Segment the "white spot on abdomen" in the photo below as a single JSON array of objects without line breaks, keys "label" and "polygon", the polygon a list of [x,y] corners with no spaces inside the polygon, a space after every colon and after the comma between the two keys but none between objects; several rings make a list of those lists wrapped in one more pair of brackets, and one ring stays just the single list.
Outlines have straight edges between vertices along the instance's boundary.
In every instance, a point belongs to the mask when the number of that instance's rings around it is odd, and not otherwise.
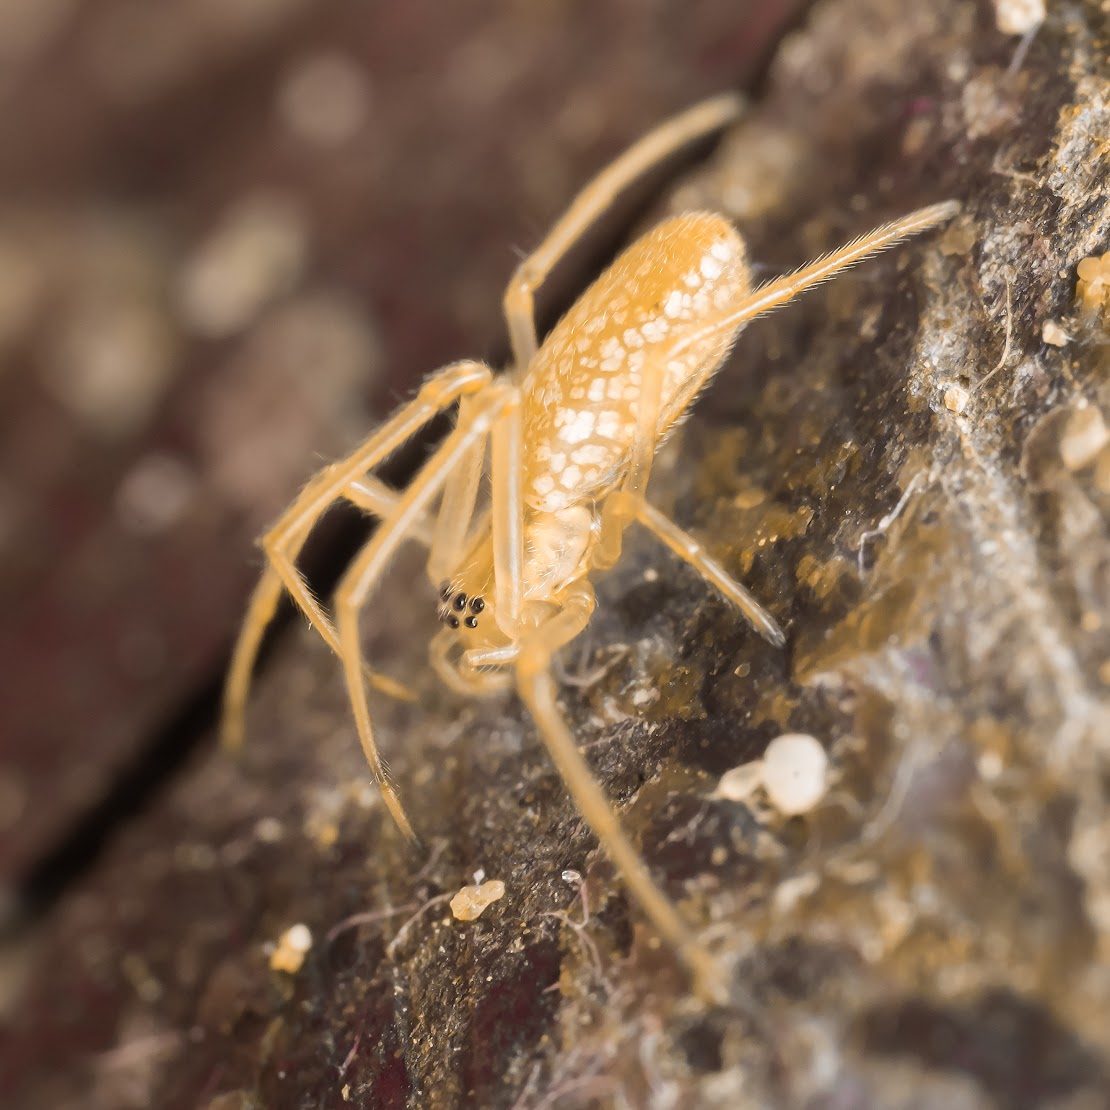
[{"label": "white spot on abdomen", "polygon": [[560,478],[560,483],[565,490],[574,490],[581,483],[581,474],[580,469],[576,466],[572,465],[565,468],[562,472]]},{"label": "white spot on abdomen", "polygon": [[593,411],[586,409],[577,411],[572,420],[562,429],[560,437],[566,444],[576,444],[581,443],[588,439],[594,431],[595,415]]},{"label": "white spot on abdomen", "polygon": [[600,443],[583,444],[571,454],[572,461],[580,466],[600,466],[609,460],[610,449]]},{"label": "white spot on abdomen", "polygon": [[700,262],[699,268],[702,276],[707,280],[712,281],[719,277],[723,270],[723,264],[710,253],[707,253]]},{"label": "white spot on abdomen", "polygon": [[617,413],[609,409],[598,414],[595,431],[597,436],[609,439],[616,439],[621,431],[622,423]]}]

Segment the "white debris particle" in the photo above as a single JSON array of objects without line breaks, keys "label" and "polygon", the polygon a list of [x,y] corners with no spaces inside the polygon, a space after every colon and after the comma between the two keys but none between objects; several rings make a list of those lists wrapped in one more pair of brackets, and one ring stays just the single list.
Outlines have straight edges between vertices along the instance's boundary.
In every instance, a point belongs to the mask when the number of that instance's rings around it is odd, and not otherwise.
[{"label": "white debris particle", "polygon": [[994,0],[997,29],[1004,34],[1023,35],[1041,25],[1045,21],[1046,11],[1044,0]]},{"label": "white debris particle", "polygon": [[502,898],[505,893],[505,884],[499,880],[490,880],[479,885],[465,886],[451,899],[450,906],[453,916],[459,921],[468,921],[478,919],[488,906]]},{"label": "white debris particle", "polygon": [[967,405],[970,395],[967,389],[958,384],[951,384],[946,389],[943,396],[945,407],[951,411],[958,414],[963,412]]},{"label": "white debris particle", "polygon": [[828,763],[827,754],[817,739],[807,734],[784,734],[771,742],[766,751],[762,763],[764,787],[772,804],[782,813],[790,815],[803,813],[812,809],[825,795]]},{"label": "white debris particle", "polygon": [[785,880],[779,884],[774,893],[772,904],[775,913],[781,916],[791,916],[799,904],[818,890],[820,880],[816,872],[808,871]]},{"label": "white debris particle", "polygon": [[714,794],[716,798],[733,801],[747,801],[762,784],[763,778],[763,762],[758,760],[732,768],[723,775]]},{"label": "white debris particle", "polygon": [[1050,320],[1046,320],[1042,326],[1042,339],[1046,344],[1058,347],[1064,347],[1069,342],[1070,338],[1068,334],[1057,322]]},{"label": "white debris particle", "polygon": [[977,759],[976,764],[979,775],[988,782],[997,780],[1004,770],[1004,763],[998,752],[988,751],[981,754]]},{"label": "white debris particle", "polygon": [[1078,263],[1077,274],[1076,297],[1085,315],[1093,315],[1110,305],[1110,251],[1100,257],[1092,256],[1085,258]]},{"label": "white debris particle", "polygon": [[272,970],[294,974],[302,967],[306,953],[311,950],[313,939],[310,929],[301,922],[292,926],[283,934],[270,958],[270,966]]},{"label": "white debris particle", "polygon": [[1110,432],[1099,409],[1091,405],[1074,410],[1068,419],[1059,446],[1061,458],[1068,470],[1075,471],[1081,469],[1093,461],[1110,439]]}]

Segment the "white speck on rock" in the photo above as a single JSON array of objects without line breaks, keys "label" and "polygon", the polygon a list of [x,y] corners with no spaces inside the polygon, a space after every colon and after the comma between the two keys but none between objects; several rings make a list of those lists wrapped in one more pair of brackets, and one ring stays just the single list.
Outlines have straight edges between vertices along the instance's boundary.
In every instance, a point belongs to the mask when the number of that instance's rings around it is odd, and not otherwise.
[{"label": "white speck on rock", "polygon": [[803,813],[813,809],[825,794],[827,783],[828,756],[817,739],[807,734],[790,733],[778,737],[767,747],[762,764],[762,782],[770,801],[780,812],[790,815]]},{"label": "white speck on rock", "polygon": [[503,897],[505,893],[505,883],[499,880],[492,880],[476,885],[463,887],[450,901],[450,906],[453,916],[459,921],[468,921],[477,919],[489,905]]},{"label": "white speck on rock", "polygon": [[747,801],[762,784],[763,776],[763,768],[762,761],[757,760],[729,769],[721,778],[713,797],[733,801]]},{"label": "white speck on rock", "polygon": [[951,384],[946,389],[943,396],[945,407],[952,412],[959,414],[965,410],[970,397],[968,390],[960,384]]},{"label": "white speck on rock", "polygon": [[1023,35],[1041,25],[1046,18],[1046,8],[1044,0],[994,0],[996,24],[998,30],[1004,34]]},{"label": "white speck on rock", "polygon": [[1042,339],[1046,344],[1058,347],[1065,347],[1071,338],[1068,334],[1057,322],[1050,320],[1046,320],[1042,326]]},{"label": "white speck on rock", "polygon": [[1100,410],[1091,404],[1075,410],[1068,419],[1059,444],[1060,457],[1069,471],[1080,470],[1094,460],[1110,439],[1110,433]]},{"label": "white speck on rock", "polygon": [[290,927],[281,937],[270,958],[270,966],[272,970],[295,974],[303,964],[305,956],[312,948],[313,938],[310,929],[301,922]]}]

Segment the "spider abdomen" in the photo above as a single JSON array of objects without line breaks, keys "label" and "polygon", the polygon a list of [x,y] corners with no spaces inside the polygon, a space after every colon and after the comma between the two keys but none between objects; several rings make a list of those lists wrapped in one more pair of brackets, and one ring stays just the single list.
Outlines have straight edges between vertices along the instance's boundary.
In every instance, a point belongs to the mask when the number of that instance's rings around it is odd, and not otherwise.
[{"label": "spider abdomen", "polygon": [[554,512],[581,501],[600,497],[618,481],[628,461],[635,434],[645,374],[653,366],[662,370],[662,401],[658,435],[661,439],[722,361],[733,338],[712,327],[749,294],[748,268],[742,239],[728,221],[716,214],[696,213],[668,219],[624,251],[559,321],[533,359],[524,383],[525,500],[533,509]]}]

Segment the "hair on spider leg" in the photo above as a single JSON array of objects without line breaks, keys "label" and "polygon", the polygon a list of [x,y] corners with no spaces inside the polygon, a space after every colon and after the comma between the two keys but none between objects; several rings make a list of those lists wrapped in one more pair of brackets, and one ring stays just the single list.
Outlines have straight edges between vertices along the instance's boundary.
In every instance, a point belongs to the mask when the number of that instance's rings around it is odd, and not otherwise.
[{"label": "hair on spider leg", "polygon": [[[381,759],[367,697],[358,620],[400,544],[411,537],[427,544],[427,576],[438,592],[438,617],[445,626],[432,640],[429,660],[442,680],[459,693],[482,696],[515,686],[572,798],[653,927],[688,966],[696,992],[709,1001],[735,1000],[738,992],[694,928],[657,884],[590,771],[556,698],[557,653],[585,630],[597,605],[590,578],[620,560],[625,530],[635,523],[694,570],[735,608],[737,615],[776,649],[787,643],[779,623],[715,557],[646,499],[653,457],[724,362],[745,324],[868,258],[955,216],[959,206],[951,200],[912,212],[763,285],[755,285],[743,238],[722,215],[694,211],[666,219],[624,249],[539,342],[534,304],[547,279],[621,194],[684,150],[706,143],[739,117],[741,100],[725,93],[666,121],[606,168],[578,195],[540,244],[520,263],[503,297],[513,359],[503,374],[470,359],[451,364],[436,373],[349,456],[314,477],[262,541],[270,563],[252,597],[230,668],[225,697],[224,734],[233,742],[241,736],[250,675],[259,642],[282,593],[287,591],[341,661],[359,741],[395,822],[411,838],[414,833]],[[333,501],[346,498],[377,514],[383,523],[356,555],[336,591],[332,614],[325,611],[295,572],[305,538]],[[454,424],[405,489],[392,490],[372,477],[376,468],[402,445],[454,408]],[[410,924],[405,923],[389,947],[391,956]],[[488,499],[477,496],[488,478]]]}]

